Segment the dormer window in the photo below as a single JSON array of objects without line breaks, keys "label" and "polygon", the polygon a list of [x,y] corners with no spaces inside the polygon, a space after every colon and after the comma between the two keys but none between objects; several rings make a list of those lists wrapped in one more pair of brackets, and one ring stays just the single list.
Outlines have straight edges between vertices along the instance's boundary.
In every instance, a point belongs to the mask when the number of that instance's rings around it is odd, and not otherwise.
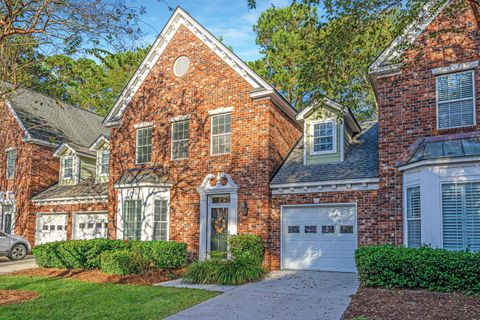
[{"label": "dormer window", "polygon": [[73,179],[73,157],[69,156],[70,157],[64,157],[62,161],[62,177],[64,180],[68,180]]},{"label": "dormer window", "polygon": [[99,160],[100,164],[99,162],[100,175],[102,176],[106,176],[109,175],[110,167],[110,149],[100,150]]},{"label": "dormer window", "polygon": [[336,124],[335,120],[329,120],[325,121],[312,121],[310,127],[310,154],[312,155],[323,154],[336,153]]},{"label": "dormer window", "polygon": [[437,76],[436,81],[437,109],[437,117],[438,129],[446,129],[470,126],[475,124],[475,102],[474,71],[470,71],[454,73],[445,75]]}]

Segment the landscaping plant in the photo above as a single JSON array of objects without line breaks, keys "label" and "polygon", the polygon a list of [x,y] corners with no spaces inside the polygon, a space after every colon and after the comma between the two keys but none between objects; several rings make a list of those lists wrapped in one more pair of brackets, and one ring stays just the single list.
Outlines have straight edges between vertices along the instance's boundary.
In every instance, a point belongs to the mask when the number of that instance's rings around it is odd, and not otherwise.
[{"label": "landscaping plant", "polygon": [[141,253],[137,251],[119,250],[113,251],[107,251],[101,254],[100,261],[100,268],[103,272],[111,274],[121,275],[138,274],[144,274],[147,269],[147,261],[143,257]]},{"label": "landscaping plant", "polygon": [[413,248],[397,247],[389,245],[383,246],[368,246],[357,249],[355,256],[360,281],[363,285],[378,287],[424,288],[429,290],[445,292],[458,291],[475,294],[480,294],[480,252],[449,251],[441,249],[434,249],[429,247]]}]

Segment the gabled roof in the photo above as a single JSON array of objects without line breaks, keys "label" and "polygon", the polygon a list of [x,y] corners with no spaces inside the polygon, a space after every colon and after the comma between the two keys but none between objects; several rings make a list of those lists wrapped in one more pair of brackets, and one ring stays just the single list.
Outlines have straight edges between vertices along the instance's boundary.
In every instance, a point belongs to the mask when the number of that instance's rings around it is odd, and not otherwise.
[{"label": "gabled roof", "polygon": [[350,108],[345,107],[334,101],[325,97],[321,99],[313,102],[301,112],[297,115],[296,119],[301,122],[305,120],[311,112],[312,112],[322,104],[322,103],[330,107],[340,113],[345,111],[345,121],[355,134],[360,133],[362,130],[360,126],[352,112]]},{"label": "gabled roof", "polygon": [[376,60],[369,68],[369,74],[388,74],[398,72],[401,65],[399,59],[408,48],[428,26],[443,10],[452,0],[428,0],[426,4],[421,8],[418,18],[409,25],[400,36],[397,37],[390,45]]},{"label": "gabled roof", "polygon": [[56,147],[60,143],[66,141],[70,142],[83,146],[88,146],[101,134],[109,135],[109,130],[102,125],[102,117],[96,114],[55,99],[34,91],[24,88],[18,88],[8,96],[6,103],[24,132],[24,140]]},{"label": "gabled roof", "polygon": [[31,200],[35,203],[55,201],[78,201],[88,199],[100,202],[108,199],[108,183],[96,183],[95,179],[94,177],[90,177],[74,185],[66,185],[56,184],[34,196]]},{"label": "gabled roof", "polygon": [[89,148],[90,151],[96,151],[101,148],[104,144],[110,144],[110,142],[109,138],[102,134],[95,140]]},{"label": "gabled roof", "polygon": [[268,97],[291,117],[294,118],[297,112],[275,89],[257,74],[245,63],[222,43],[213,35],[181,8],[177,7],[137,70],[124,89],[116,102],[104,120],[104,124],[109,127],[120,125],[122,115],[125,109],[160,57],[167,46],[181,26],[185,26],[216,54],[228,65],[250,84],[253,88],[250,96],[257,99]]},{"label": "gabled roof", "polygon": [[81,155],[86,157],[95,158],[96,156],[95,152],[91,150],[87,147],[79,145],[69,142],[70,143],[65,142],[61,144],[60,144],[54,152],[53,155],[55,157],[59,157],[63,155],[66,150],[70,150],[75,154]]}]

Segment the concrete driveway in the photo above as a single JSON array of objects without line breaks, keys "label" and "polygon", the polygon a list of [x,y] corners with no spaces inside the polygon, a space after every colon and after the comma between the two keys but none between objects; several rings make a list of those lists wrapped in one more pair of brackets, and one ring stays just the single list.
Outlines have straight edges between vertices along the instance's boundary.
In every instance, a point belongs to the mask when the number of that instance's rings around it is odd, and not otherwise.
[{"label": "concrete driveway", "polygon": [[234,288],[216,297],[170,317],[169,319],[181,320],[188,319],[207,319],[211,320],[222,319],[273,319],[277,320],[284,319],[339,319],[349,304],[351,297],[358,289],[357,274],[349,273],[321,272],[307,271],[283,271],[273,273],[271,277],[263,281]]},{"label": "concrete driveway", "polygon": [[33,256],[27,256],[24,260],[18,261],[12,261],[5,257],[0,257],[0,275],[8,274],[9,273],[23,270],[37,267],[35,260]]}]

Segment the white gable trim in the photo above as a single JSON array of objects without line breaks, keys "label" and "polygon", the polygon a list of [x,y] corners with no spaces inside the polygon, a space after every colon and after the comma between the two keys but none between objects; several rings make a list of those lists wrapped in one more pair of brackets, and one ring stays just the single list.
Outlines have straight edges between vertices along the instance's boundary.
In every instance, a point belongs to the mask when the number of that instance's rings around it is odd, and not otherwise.
[{"label": "white gable trim", "polygon": [[[394,40],[390,45],[376,60],[369,68],[369,74],[379,74],[383,75],[390,74],[396,74],[400,71],[401,65],[400,63],[384,65],[387,61],[399,58],[402,53],[401,47],[406,44],[409,45],[413,43],[418,37],[428,26],[443,10],[452,0],[429,0],[420,11],[419,17],[406,28],[403,33]],[[437,8],[434,7],[441,1],[445,1]]]},{"label": "white gable trim", "polygon": [[110,144],[110,140],[104,135],[102,134],[95,140],[89,148],[92,151],[96,151],[99,149],[98,147],[100,143],[106,144]]},{"label": "white gable trim", "polygon": [[185,11],[181,8],[177,7],[151,48],[146,57],[130,80],[104,121],[104,125],[108,127],[116,126],[121,123],[121,117],[126,107],[142,84],[175,34],[182,25],[189,29],[195,35],[243,78],[254,88],[261,88],[274,90],[269,84],[259,76],[214,36],[196,21]]}]

